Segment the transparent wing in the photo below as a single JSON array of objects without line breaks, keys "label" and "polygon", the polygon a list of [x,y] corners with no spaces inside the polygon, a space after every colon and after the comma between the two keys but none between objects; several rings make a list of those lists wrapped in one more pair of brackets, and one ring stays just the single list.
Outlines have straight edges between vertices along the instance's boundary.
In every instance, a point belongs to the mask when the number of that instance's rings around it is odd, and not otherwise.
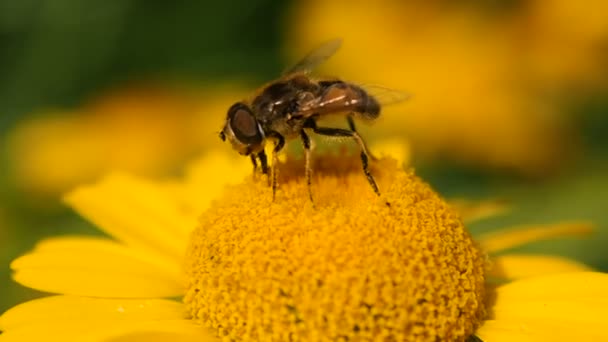
[{"label": "transparent wing", "polygon": [[364,90],[370,95],[375,98],[378,103],[383,106],[387,106],[401,103],[409,100],[412,96],[411,94],[403,91],[381,86],[377,85],[364,84],[358,83],[354,83],[360,87]]},{"label": "transparent wing", "polygon": [[410,98],[409,94],[401,91],[374,85],[362,85],[351,83],[338,82],[327,87],[322,95],[315,97],[310,97],[306,100],[300,101],[298,111],[292,114],[293,117],[308,117],[314,115],[320,115],[344,113],[353,113],[357,117],[363,119],[372,120],[378,117],[382,108],[386,106],[402,102]]},{"label": "transparent wing", "polygon": [[291,67],[285,70],[282,75],[287,75],[295,73],[310,73],[314,69],[323,63],[332,56],[338,51],[342,44],[342,38],[337,38],[328,41],[322,44],[318,47],[312,51],[301,60],[297,63]]},{"label": "transparent wing", "polygon": [[[308,111],[313,112],[318,109],[328,107],[334,107],[341,106],[346,108],[358,106],[362,101],[367,101],[365,97],[352,96],[351,88],[345,88],[344,90],[340,91],[331,92],[320,97],[310,99],[309,101],[303,101],[299,104],[303,111]],[[373,97],[382,107],[401,103],[406,101],[413,97],[409,93],[402,91],[381,86],[356,83],[345,83],[348,85],[354,85],[365,91],[366,95]]]}]

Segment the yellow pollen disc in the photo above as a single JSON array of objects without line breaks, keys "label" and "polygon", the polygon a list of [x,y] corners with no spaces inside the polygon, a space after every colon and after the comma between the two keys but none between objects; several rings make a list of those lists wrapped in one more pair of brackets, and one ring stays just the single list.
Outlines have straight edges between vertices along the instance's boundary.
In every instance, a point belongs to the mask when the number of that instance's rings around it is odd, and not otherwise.
[{"label": "yellow pollen disc", "polygon": [[187,258],[188,289],[185,301],[194,319],[215,329],[225,341],[462,341],[471,335],[483,317],[484,273],[485,257],[475,245],[459,217],[441,197],[411,172],[402,171],[394,160],[386,159],[373,162],[372,170],[384,198],[377,198],[366,179],[358,157],[323,156],[313,161],[314,176],[312,186],[315,206],[311,206],[304,177],[303,161],[290,159],[279,165],[279,188],[275,202],[265,179],[251,180],[228,189],[203,216],[199,227],[194,231]]}]

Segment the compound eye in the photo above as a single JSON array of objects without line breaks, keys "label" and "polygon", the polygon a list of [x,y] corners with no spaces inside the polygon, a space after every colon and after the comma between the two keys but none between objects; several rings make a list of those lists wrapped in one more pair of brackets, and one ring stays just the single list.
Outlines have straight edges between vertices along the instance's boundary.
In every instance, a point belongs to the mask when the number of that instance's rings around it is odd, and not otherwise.
[{"label": "compound eye", "polygon": [[245,104],[237,103],[231,107],[228,113],[228,116],[230,120],[230,126],[236,138],[243,143],[252,144],[260,143],[263,139],[262,134],[260,131],[258,123],[253,114]]}]

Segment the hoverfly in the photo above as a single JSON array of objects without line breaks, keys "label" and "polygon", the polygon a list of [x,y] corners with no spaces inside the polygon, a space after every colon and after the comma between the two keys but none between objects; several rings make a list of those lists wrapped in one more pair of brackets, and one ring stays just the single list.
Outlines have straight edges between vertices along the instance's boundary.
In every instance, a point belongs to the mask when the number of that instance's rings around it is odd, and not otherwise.
[{"label": "hoverfly", "polygon": [[[255,173],[260,161],[262,174],[268,174],[268,163],[264,148],[266,142],[269,138],[274,141],[272,160],[271,181],[274,201],[277,188],[277,156],[284,146],[285,142],[299,137],[302,141],[305,153],[305,175],[308,187],[309,199],[313,201],[311,186],[311,142],[307,130],[323,136],[352,138],[359,146],[363,171],[374,192],[380,197],[380,192],[375,180],[370,171],[368,166],[371,155],[363,139],[357,131],[354,119],[365,121],[373,121],[379,117],[381,110],[381,103],[376,95],[372,95],[370,88],[364,87],[336,79],[316,80],[308,76],[311,71],[335,54],[342,44],[342,39],[334,39],[323,44],[311,52],[295,65],[284,72],[281,78],[265,85],[258,91],[251,101],[239,101],[228,109],[225,125],[219,135],[223,141],[228,140],[234,149],[242,155],[250,156]],[[345,115],[349,129],[326,127],[319,126],[316,122],[330,115]],[[382,105],[399,102],[407,98],[406,94],[400,92],[378,87],[379,92],[386,97],[386,101],[382,101]]]}]

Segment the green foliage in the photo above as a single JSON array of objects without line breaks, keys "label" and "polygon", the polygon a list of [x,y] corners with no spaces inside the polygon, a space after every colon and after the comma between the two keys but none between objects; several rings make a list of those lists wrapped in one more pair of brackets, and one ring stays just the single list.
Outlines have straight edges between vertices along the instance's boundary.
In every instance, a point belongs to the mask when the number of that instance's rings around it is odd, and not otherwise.
[{"label": "green foliage", "polygon": [[281,14],[287,2],[266,0],[250,1],[241,0],[224,2],[185,0],[170,2],[134,0],[93,0],[89,1],[69,0],[30,0],[24,1],[2,0],[0,4],[0,97],[0,132],[7,128],[11,121],[40,106],[75,104],[96,90],[123,81],[154,78],[163,80],[178,79],[212,82],[218,79],[241,77],[245,75],[255,78],[280,70],[278,52]]}]

